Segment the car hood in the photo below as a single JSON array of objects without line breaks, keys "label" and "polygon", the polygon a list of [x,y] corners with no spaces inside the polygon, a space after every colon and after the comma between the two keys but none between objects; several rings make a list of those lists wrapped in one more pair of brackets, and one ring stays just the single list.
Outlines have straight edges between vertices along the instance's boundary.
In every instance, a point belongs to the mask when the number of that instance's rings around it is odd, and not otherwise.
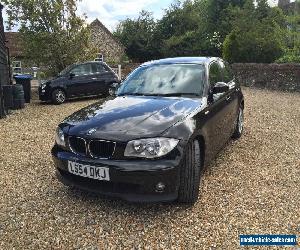
[{"label": "car hood", "polygon": [[43,83],[47,84],[51,84],[54,83],[59,82],[66,79],[66,77],[64,76],[57,76],[49,78]]},{"label": "car hood", "polygon": [[182,120],[190,114],[198,110],[202,106],[203,100],[199,98],[145,97],[127,96],[122,97],[117,97],[113,99],[107,99],[89,106],[69,116],[64,122],[68,129],[67,133],[70,135],[83,136],[85,137],[90,136],[103,139],[117,140],[122,141],[136,138],[158,136],[176,123]]}]

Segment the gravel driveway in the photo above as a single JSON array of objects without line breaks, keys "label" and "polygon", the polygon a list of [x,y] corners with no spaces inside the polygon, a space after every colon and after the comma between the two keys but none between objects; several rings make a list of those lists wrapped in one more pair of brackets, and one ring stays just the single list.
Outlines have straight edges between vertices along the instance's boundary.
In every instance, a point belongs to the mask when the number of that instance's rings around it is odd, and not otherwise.
[{"label": "gravel driveway", "polygon": [[104,200],[92,194],[66,188],[56,180],[50,153],[56,126],[63,118],[76,110],[96,101],[96,99],[83,100],[69,103],[61,106],[43,105],[36,101],[0,122],[0,249],[121,249],[126,248],[135,249],[239,249],[239,234],[300,234],[300,94],[273,92],[245,88],[244,92],[246,101],[246,114],[245,135],[238,141],[231,141],[209,168],[204,177],[199,202],[193,207],[174,205],[152,205],[130,204],[121,201]]}]

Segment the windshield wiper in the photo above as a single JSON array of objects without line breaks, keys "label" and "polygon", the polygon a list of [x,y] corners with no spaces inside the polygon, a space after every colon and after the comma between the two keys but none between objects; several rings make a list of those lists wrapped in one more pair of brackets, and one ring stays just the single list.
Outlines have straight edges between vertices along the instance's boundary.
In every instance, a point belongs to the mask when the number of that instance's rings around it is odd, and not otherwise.
[{"label": "windshield wiper", "polygon": [[167,97],[171,97],[175,96],[173,97],[188,96],[200,96],[200,94],[194,93],[169,93],[165,94],[151,93],[121,93],[123,94],[119,94],[119,96],[129,95],[132,96],[158,96]]},{"label": "windshield wiper", "polygon": [[139,93],[122,93],[117,96],[127,96],[125,95],[134,96],[143,96],[147,94]]},{"label": "windshield wiper", "polygon": [[194,93],[169,93],[165,94],[157,94],[157,96],[171,97],[175,96],[173,97],[188,96],[200,96],[200,94]]}]

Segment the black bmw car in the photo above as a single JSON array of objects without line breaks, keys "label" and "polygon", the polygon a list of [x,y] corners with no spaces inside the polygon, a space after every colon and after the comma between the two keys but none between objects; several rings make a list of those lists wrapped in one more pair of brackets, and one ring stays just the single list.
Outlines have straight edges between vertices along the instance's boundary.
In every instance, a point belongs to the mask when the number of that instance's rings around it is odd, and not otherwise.
[{"label": "black bmw car", "polygon": [[75,64],[68,67],[64,70],[55,78],[51,80],[42,83],[39,87],[39,97],[41,101],[51,101],[55,104],[62,104],[68,99],[72,98],[81,97],[100,95],[108,96],[110,87],[114,83],[119,82],[118,77],[112,69],[106,64],[102,62],[85,62],[87,63]]},{"label": "black bmw car", "polygon": [[243,121],[244,99],[240,87],[235,81],[229,65],[221,59],[215,58],[193,57],[195,58],[175,58],[159,60],[143,64],[129,75],[116,92],[116,96],[94,104],[83,109],[67,118],[57,127],[56,142],[52,152],[59,180],[67,185],[72,186],[106,195],[118,197],[130,201],[175,201],[194,204],[198,197],[201,176],[205,167],[218,153],[230,138],[239,138],[243,131]]}]

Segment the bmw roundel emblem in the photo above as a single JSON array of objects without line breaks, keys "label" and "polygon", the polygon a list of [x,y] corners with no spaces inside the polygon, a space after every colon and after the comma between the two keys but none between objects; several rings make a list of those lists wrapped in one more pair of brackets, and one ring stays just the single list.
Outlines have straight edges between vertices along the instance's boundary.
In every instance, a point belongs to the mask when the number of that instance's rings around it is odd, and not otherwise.
[{"label": "bmw roundel emblem", "polygon": [[91,135],[95,133],[97,130],[95,129],[90,129],[87,133],[87,135]]}]

